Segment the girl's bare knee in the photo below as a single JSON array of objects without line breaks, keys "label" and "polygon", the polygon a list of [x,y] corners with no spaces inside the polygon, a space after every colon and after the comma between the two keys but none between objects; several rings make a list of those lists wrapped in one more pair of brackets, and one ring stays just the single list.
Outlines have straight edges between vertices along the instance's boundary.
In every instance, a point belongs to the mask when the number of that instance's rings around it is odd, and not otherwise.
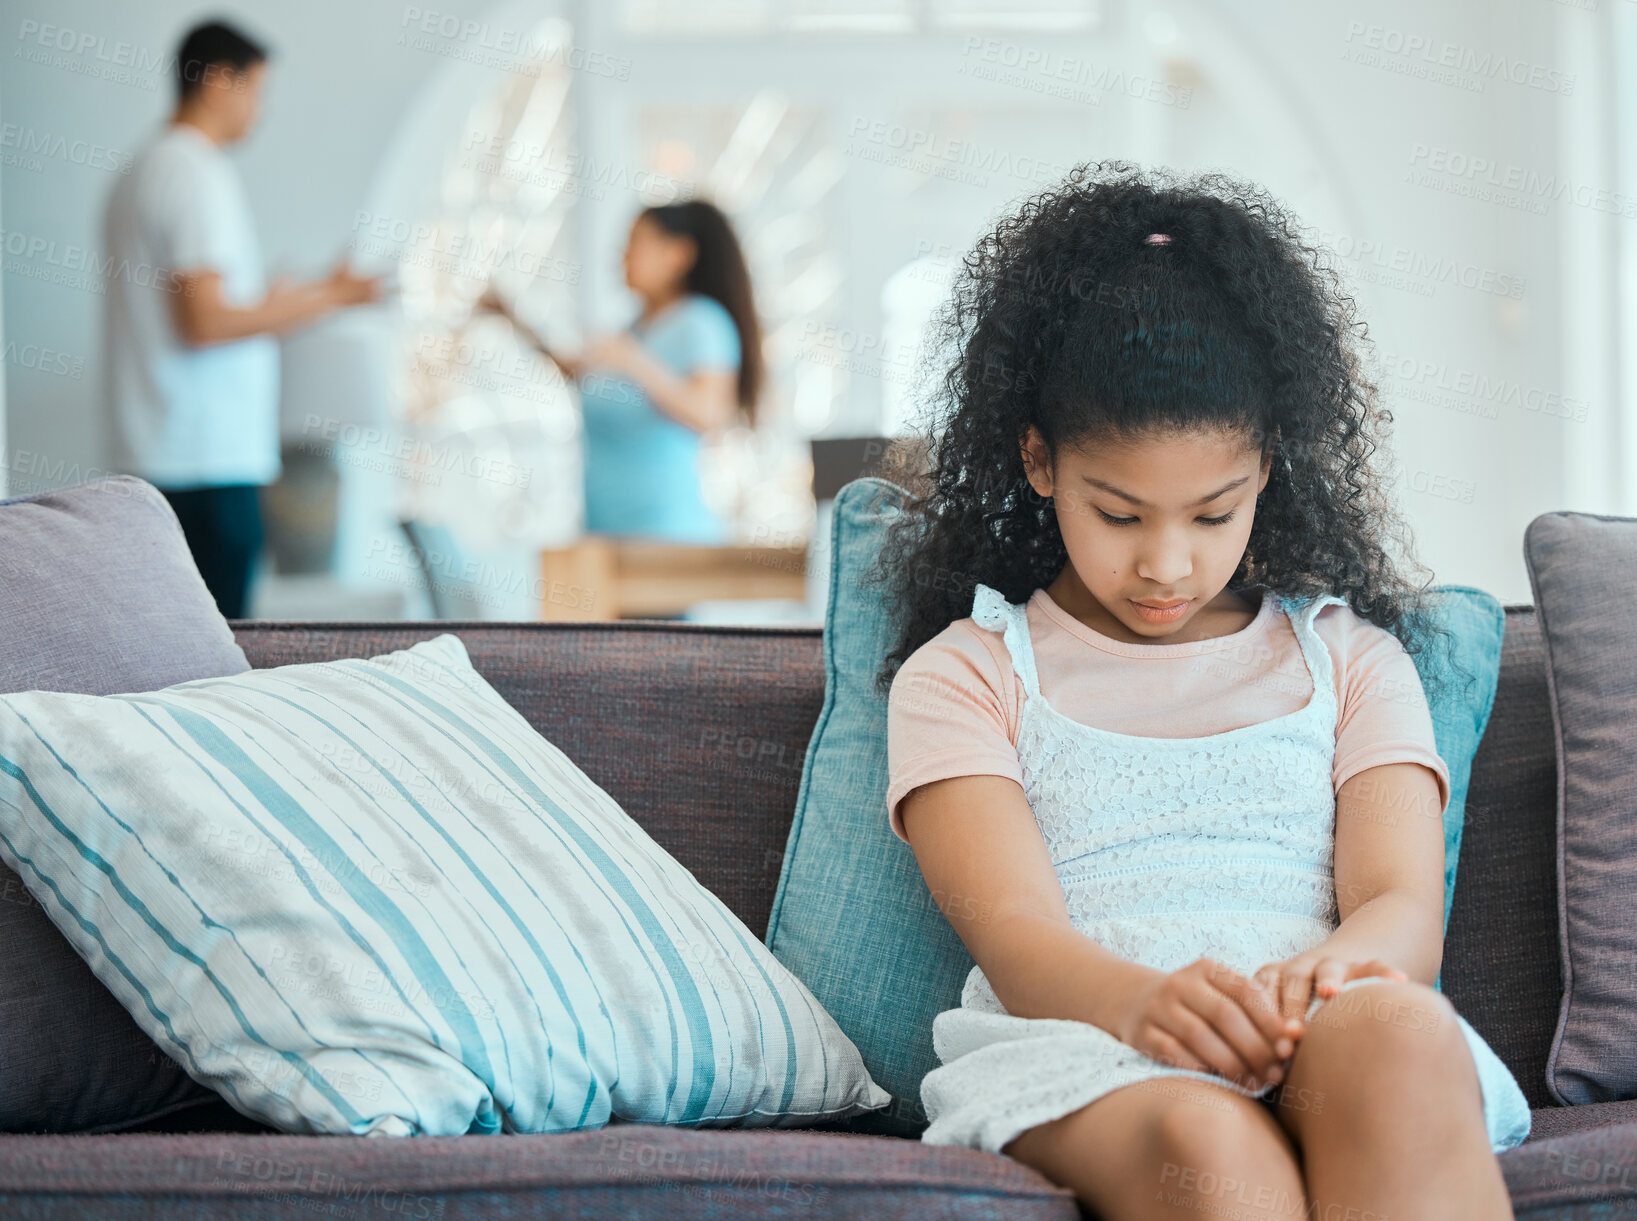
[{"label": "girl's bare knee", "polygon": [[1140,1136],[1156,1103],[1155,1094],[1142,1088],[1151,1083],[1143,1082],[1114,1090],[1057,1119],[1032,1127],[1002,1146],[1001,1152],[1035,1169],[1055,1183],[1073,1191],[1082,1204],[1102,1214],[1111,1215],[1136,1176],[1141,1177],[1144,1171],[1133,1162],[1145,1149]]},{"label": "girl's bare knee", "polygon": [[1292,1061],[1286,1088],[1300,1086],[1341,1097],[1367,1082],[1386,1087],[1390,1075],[1392,1092],[1440,1083],[1452,1066],[1475,1076],[1475,1069],[1467,1069],[1470,1057],[1452,1005],[1441,993],[1415,982],[1382,980],[1370,982],[1340,993],[1316,1008]]},{"label": "girl's bare knee", "polygon": [[1152,1189],[1198,1208],[1220,1203],[1225,1208],[1245,1209],[1245,1215],[1301,1206],[1303,1183],[1297,1149],[1267,1110],[1258,1103],[1222,1089],[1218,1091],[1226,1106],[1173,1105],[1158,1112],[1150,1130],[1149,1164],[1155,1166]]},{"label": "girl's bare knee", "polygon": [[1082,1203],[1110,1216],[1164,1215],[1174,1206],[1232,1209],[1247,1217],[1300,1215],[1304,1204],[1301,1172],[1294,1146],[1264,1106],[1226,1088],[1187,1078],[1161,1078],[1118,1089],[1066,1116],[1028,1130],[1006,1144],[1001,1150],[1075,1193]]}]

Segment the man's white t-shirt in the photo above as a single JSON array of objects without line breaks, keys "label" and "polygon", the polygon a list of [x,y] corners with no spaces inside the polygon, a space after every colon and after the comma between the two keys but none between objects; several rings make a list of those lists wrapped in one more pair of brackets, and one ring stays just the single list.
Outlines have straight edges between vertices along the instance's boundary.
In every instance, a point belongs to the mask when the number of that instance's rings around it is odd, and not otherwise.
[{"label": "man's white t-shirt", "polygon": [[139,155],[112,192],[106,216],[105,389],[110,414],[113,469],[141,476],[161,488],[271,483],[280,476],[278,417],[279,347],[271,334],[196,347],[181,342],[173,318],[170,273],[219,272],[224,302],[240,307],[256,303],[265,293],[264,271],[249,203],[237,174],[220,148],[200,130],[187,124],[171,125]]}]

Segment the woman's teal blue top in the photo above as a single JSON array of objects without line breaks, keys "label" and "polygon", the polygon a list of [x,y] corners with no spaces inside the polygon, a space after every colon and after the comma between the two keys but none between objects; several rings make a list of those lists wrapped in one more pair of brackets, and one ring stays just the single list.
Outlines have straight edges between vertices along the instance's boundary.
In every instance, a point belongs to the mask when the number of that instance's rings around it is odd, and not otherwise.
[{"label": "woman's teal blue top", "polygon": [[[701,496],[701,435],[659,411],[641,387],[625,377],[594,369],[580,379],[585,441],[585,528],[588,532],[707,544],[727,542],[727,523],[709,509]],[[691,293],[668,306],[646,324],[635,322],[627,330],[661,363],[684,377],[697,370],[739,370],[741,354],[738,330],[726,308],[712,297]]]}]

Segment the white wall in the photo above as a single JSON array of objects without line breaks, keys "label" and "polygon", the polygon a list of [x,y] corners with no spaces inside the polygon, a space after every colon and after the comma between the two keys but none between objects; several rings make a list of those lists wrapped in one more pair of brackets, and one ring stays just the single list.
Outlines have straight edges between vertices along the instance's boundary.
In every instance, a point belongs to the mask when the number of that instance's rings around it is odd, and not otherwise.
[{"label": "white wall", "polygon": [[[1621,184],[1610,85],[1621,45],[1631,75],[1629,16],[1560,2],[1450,0],[1435,7],[1395,0],[1364,6],[1277,0],[1174,0],[1166,4],[1112,3],[1088,56],[1142,69],[1181,59],[1201,75],[1186,111],[1106,96],[1097,104],[1059,104],[1016,85],[971,81],[959,34],[910,56],[811,35],[799,44],[701,40],[686,46],[620,36],[603,5],[591,5],[583,42],[633,63],[626,82],[586,76],[579,95],[582,141],[606,158],[638,157],[627,129],[637,106],[668,97],[744,99],[745,80],[775,83],[794,98],[828,101],[841,121],[858,114],[888,119],[945,104],[1006,115],[1005,132],[1050,132],[1060,162],[1122,154],[1186,169],[1217,168],[1261,181],[1334,241],[1384,365],[1379,369],[1418,553],[1441,581],[1479,585],[1509,603],[1531,600],[1520,544],[1529,519],[1551,509],[1637,513],[1628,459],[1637,429],[1621,429],[1620,294],[1606,270],[1631,257],[1633,225],[1594,201]],[[242,17],[276,52],[264,124],[237,154],[274,269],[316,273],[339,252],[399,120],[440,59],[396,44],[406,5],[370,0],[337,5],[291,0]],[[39,169],[5,164],[6,339],[59,353],[80,376],[7,362],[12,485],[71,482],[104,461],[95,426],[97,297],[43,280],[69,245],[94,246],[111,172],[47,157]],[[50,21],[96,46],[43,65],[18,52],[43,50],[18,32],[48,10],[6,0],[0,112],[16,128],[133,151],[170,108],[169,79],[150,89],[87,75],[122,41],[163,57],[199,10],[168,0],[129,5],[64,0],[49,6]],[[848,165],[859,181],[843,197],[840,225],[855,284],[844,301],[845,325],[878,335],[884,325],[872,280],[913,259],[916,236],[971,241],[991,204],[933,183],[884,207],[860,163]],[[1480,90],[1426,78],[1428,59],[1369,46],[1421,38],[1434,55],[1502,56],[1521,70],[1574,75],[1571,92],[1464,73]],[[1488,159],[1496,171],[1567,183],[1570,198],[1481,200],[1484,177],[1435,169],[1436,159]],[[624,197],[581,207],[588,279],[601,276],[636,205]],[[584,298],[595,326],[615,324],[622,293],[611,266]],[[1450,267],[1460,276],[1522,282],[1518,298],[1439,278]],[[1562,395],[1586,405],[1584,421],[1540,411]],[[942,231],[951,197],[974,214],[951,235]],[[442,12],[481,17],[478,0],[439,0]],[[19,238],[56,243],[45,257],[13,254]],[[876,419],[867,385],[847,431]],[[1061,50],[1062,40],[1018,33],[1006,41]],[[22,453],[44,455],[43,468],[18,470]]]},{"label": "white wall", "polygon": [[[0,375],[0,500],[8,496],[8,464],[2,457],[8,453],[6,431],[6,377]],[[4,307],[4,279],[0,276],[0,349],[5,342]],[[4,232],[4,207],[3,190],[0,190],[0,232]],[[0,99],[0,126],[4,123],[6,110]]]}]

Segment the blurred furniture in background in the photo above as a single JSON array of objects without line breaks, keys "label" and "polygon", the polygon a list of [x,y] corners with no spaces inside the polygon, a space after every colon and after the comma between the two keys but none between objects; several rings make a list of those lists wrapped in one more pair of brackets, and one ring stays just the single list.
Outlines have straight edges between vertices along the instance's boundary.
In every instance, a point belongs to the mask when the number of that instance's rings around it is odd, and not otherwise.
[{"label": "blurred furniture in background", "polygon": [[806,556],[802,548],[743,545],[720,546],[683,544],[589,534],[571,547],[541,552],[541,619],[570,621],[682,617],[696,603],[724,599],[756,599],[803,600],[806,592]]},{"label": "blurred furniture in background", "polygon": [[332,455],[304,442],[285,440],[281,445],[281,474],[278,480],[262,489],[261,500],[267,541],[275,574],[283,575],[327,574],[332,571],[335,557],[340,496],[341,473]]},{"label": "blurred furniture in background", "polygon": [[828,596],[832,506],[837,492],[846,484],[861,477],[876,476],[907,487],[925,470],[927,456],[924,441],[917,437],[862,436],[856,437],[813,438],[810,442],[812,460],[815,519],[809,550],[808,598],[815,620],[824,621]]},{"label": "blurred furniture in background", "polygon": [[822,622],[827,594],[829,507],[840,487],[863,475],[876,475],[902,484],[925,468],[925,446],[916,438],[868,436],[812,439],[812,485],[817,514],[806,547],[741,544],[722,546],[681,544],[589,534],[570,547],[541,551],[541,618],[550,621],[615,620],[633,618],[672,618],[716,622]]},{"label": "blurred furniture in background", "polygon": [[815,502],[822,504],[832,501],[841,487],[860,477],[878,476],[903,486],[926,470],[927,455],[924,440],[918,437],[865,436],[861,437],[815,438],[810,442],[813,467],[813,491]]}]

